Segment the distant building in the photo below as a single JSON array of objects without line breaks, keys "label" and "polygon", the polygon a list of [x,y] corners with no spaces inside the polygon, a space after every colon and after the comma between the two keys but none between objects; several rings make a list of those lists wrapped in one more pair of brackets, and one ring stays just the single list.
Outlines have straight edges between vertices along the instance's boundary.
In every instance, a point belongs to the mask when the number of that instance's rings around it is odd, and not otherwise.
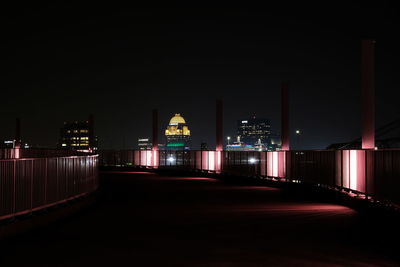
[{"label": "distant building", "polygon": [[229,151],[245,151],[254,150],[253,146],[247,146],[240,140],[240,136],[237,136],[237,140],[233,142],[230,144],[226,145],[226,150]]},{"label": "distant building", "polygon": [[[17,144],[16,140],[4,140],[3,143],[0,144],[0,148],[16,148],[16,144]],[[20,148],[30,148],[30,145],[28,143],[25,143],[21,144]]]},{"label": "distant building", "polygon": [[97,150],[97,139],[94,134],[93,118],[92,115],[88,121],[64,122],[64,126],[60,130],[60,136],[59,147],[65,149],[70,149],[74,150],[81,151],[93,152]]},{"label": "distant building", "polygon": [[266,119],[262,118],[258,118],[257,119],[255,115],[250,118],[241,120],[238,120],[237,124],[238,130],[238,135],[243,143],[250,145],[254,145],[258,143],[266,144],[270,144],[270,138],[271,132],[270,125],[270,121]]},{"label": "distant building", "polygon": [[1,143],[1,148],[15,148],[15,145],[16,141],[14,140],[4,140],[2,144]]},{"label": "distant building", "polygon": [[257,119],[255,115],[250,118],[239,120],[237,122],[237,140],[232,143],[226,144],[226,150],[235,151],[272,151],[279,150],[281,146],[281,142],[279,136],[272,133],[271,130],[270,121],[266,119],[262,118],[258,118]]},{"label": "distant building", "polygon": [[186,150],[190,149],[191,141],[191,133],[188,127],[184,118],[180,114],[176,114],[171,119],[165,131],[166,140],[166,144],[165,149],[170,150]]},{"label": "distant building", "polygon": [[150,138],[139,138],[138,141],[138,146],[139,150],[151,150],[152,148],[152,141],[151,143]]},{"label": "distant building", "polygon": [[271,133],[270,138],[270,143],[268,145],[268,149],[266,150],[271,150],[273,151],[282,149],[281,148],[281,136],[276,134]]}]

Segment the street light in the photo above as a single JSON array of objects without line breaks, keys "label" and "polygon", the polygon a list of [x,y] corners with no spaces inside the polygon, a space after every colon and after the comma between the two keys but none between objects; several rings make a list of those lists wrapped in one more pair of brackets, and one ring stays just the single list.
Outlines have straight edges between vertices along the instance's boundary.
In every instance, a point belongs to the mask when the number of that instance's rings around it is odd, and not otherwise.
[{"label": "street light", "polygon": [[301,134],[301,132],[298,128],[295,132],[296,133],[296,137],[297,149],[299,149],[300,145],[299,139]]},{"label": "street light", "polygon": [[173,156],[169,156],[167,159],[167,161],[168,161],[170,165],[174,163],[175,159]]},{"label": "street light", "polygon": [[231,137],[229,136],[227,137],[228,145],[230,145],[230,141]]}]

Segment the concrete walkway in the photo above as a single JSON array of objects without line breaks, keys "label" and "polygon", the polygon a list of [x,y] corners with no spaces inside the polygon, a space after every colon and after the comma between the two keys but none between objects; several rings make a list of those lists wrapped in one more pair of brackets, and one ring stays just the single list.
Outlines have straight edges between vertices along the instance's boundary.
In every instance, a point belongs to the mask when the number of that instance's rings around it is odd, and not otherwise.
[{"label": "concrete walkway", "polygon": [[265,187],[237,185],[208,178],[182,177],[164,177],[156,174],[135,172],[103,172],[101,176],[101,191],[98,202],[93,206],[74,216],[43,229],[19,236],[1,244],[1,266],[67,266],[268,266],[400,266],[399,259],[395,257],[397,248],[388,244],[391,238],[397,238],[398,232],[393,232],[391,223],[362,216],[357,212],[344,206],[293,199],[287,199],[280,189]]}]

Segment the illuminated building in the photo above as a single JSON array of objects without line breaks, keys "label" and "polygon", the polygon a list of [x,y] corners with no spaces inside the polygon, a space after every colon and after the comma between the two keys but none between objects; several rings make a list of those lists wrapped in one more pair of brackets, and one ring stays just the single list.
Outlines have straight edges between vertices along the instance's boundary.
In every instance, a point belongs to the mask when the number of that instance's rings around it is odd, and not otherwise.
[{"label": "illuminated building", "polygon": [[64,122],[64,126],[60,130],[60,136],[59,147],[63,149],[69,149],[81,151],[92,152],[97,150],[97,139],[94,135],[93,118],[92,115],[88,121]]},{"label": "illuminated building", "polygon": [[171,118],[170,122],[165,131],[166,141],[166,146],[165,148],[169,150],[185,150],[190,149],[191,135],[190,131],[188,127],[184,118],[179,114],[175,114],[175,116]]},{"label": "illuminated building", "polygon": [[261,118],[256,118],[255,115],[250,118],[242,120],[238,120],[238,135],[243,143],[250,145],[254,145],[258,143],[266,144],[270,143],[270,137],[271,133],[269,120]]},{"label": "illuminated building", "polygon": [[280,139],[275,135],[271,133],[271,128],[269,120],[262,118],[258,118],[257,119],[255,115],[250,118],[246,119],[238,120],[237,125],[237,141],[227,145],[226,148],[227,150],[240,151],[252,151],[279,150],[280,146]]},{"label": "illuminated building", "polygon": [[260,141],[265,144],[269,142],[270,135],[271,133],[270,128],[270,124],[269,120],[253,117],[243,120],[238,120],[238,135],[241,141],[246,144],[253,145]]},{"label": "illuminated building", "polygon": [[152,148],[152,141],[151,143],[150,138],[139,138],[138,141],[138,146],[139,150],[151,150]]},{"label": "illuminated building", "polygon": [[1,148],[15,148],[15,145],[16,141],[14,140],[5,140],[2,144]]},{"label": "illuminated building", "polygon": [[[17,144],[16,140],[4,140],[6,141],[2,141],[4,142],[0,144],[0,148],[16,148],[16,142]],[[30,145],[27,143],[22,143],[20,147],[21,148],[30,148]]]}]

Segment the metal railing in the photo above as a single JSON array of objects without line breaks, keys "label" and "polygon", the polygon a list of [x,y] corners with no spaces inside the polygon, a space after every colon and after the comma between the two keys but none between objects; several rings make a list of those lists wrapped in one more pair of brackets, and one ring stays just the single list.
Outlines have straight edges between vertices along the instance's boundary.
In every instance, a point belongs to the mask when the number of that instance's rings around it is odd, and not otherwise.
[{"label": "metal railing", "polygon": [[235,175],[268,178],[289,182],[297,182],[333,188],[353,193],[362,197],[383,201],[387,201],[400,204],[400,149],[387,149],[383,150],[324,150],[260,152],[256,151],[225,151],[221,152],[211,151],[156,151],[146,150],[136,151],[130,150],[110,151],[101,151],[100,156],[100,166],[133,166],[151,168],[172,168],[211,172],[218,172]]},{"label": "metal railing", "polygon": [[84,156],[89,154],[91,153],[84,152],[80,152],[72,150],[54,149],[35,149],[27,148],[29,149],[22,148],[18,149],[12,148],[8,148],[4,149],[0,149],[0,160],[4,159],[8,159],[31,158],[37,158],[54,157],[79,156]]},{"label": "metal railing", "polygon": [[[87,155],[82,155],[32,158],[30,157],[23,158],[1,159],[0,162],[0,220],[31,213],[35,211],[59,204],[80,197],[96,190],[98,186],[98,155]],[[54,155],[58,155],[58,151],[54,151]],[[42,155],[48,155],[49,151]],[[34,155],[32,150],[30,155]]]}]

